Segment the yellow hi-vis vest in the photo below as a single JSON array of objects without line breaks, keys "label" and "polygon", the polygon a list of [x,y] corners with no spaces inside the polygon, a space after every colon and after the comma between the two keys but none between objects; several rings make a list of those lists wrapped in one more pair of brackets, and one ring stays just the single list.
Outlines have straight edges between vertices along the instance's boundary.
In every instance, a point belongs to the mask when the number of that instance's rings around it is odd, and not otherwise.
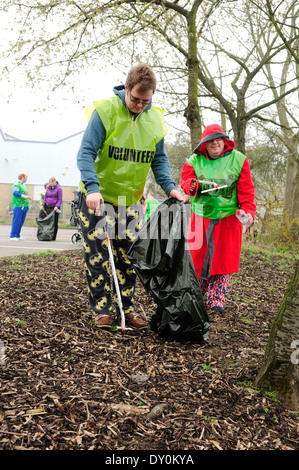
[{"label": "yellow hi-vis vest", "polygon": [[94,106],[101,119],[106,131],[106,138],[98,153],[95,163],[95,167],[100,185],[100,190],[105,202],[129,206],[137,202],[142,197],[145,183],[156,149],[156,145],[167,134],[167,130],[162,110],[153,106],[133,119],[129,111],[117,95],[111,98],[94,102]]}]

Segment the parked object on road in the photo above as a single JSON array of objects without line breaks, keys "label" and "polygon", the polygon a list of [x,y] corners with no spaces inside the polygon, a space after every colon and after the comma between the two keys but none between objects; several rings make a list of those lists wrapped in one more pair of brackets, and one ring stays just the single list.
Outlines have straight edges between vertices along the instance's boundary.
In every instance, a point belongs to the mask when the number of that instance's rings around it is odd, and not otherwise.
[{"label": "parked object on road", "polygon": [[74,245],[82,245],[82,235],[81,226],[80,226],[78,213],[79,209],[78,202],[79,204],[79,200],[80,199],[76,198],[71,202],[71,211],[70,224],[75,227],[77,228],[77,232],[73,234],[72,233],[71,240]]}]

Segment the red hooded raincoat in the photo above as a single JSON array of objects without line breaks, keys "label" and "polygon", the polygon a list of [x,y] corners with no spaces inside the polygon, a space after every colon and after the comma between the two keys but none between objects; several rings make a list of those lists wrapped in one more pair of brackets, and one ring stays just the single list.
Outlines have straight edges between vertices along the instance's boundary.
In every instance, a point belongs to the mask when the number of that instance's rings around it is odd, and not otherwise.
[{"label": "red hooded raincoat", "polygon": [[[206,279],[212,275],[218,275],[227,274],[238,272],[242,239],[242,225],[234,214],[218,219],[211,219],[197,215],[192,211],[188,235],[188,242],[190,251],[198,278]],[[250,171],[249,162],[244,155],[244,162],[236,182],[238,206],[246,212],[255,217],[254,188]],[[206,127],[203,133],[201,142],[195,150],[196,158],[201,159],[206,159],[210,161],[206,149],[206,140],[210,140],[207,136],[215,138],[225,136],[225,146],[220,158],[229,158],[235,147],[235,143],[226,136],[220,126],[214,124]],[[181,187],[185,193],[192,196],[190,192],[190,185],[193,179],[204,175],[197,175],[193,166],[187,162],[183,166],[181,178]]]}]

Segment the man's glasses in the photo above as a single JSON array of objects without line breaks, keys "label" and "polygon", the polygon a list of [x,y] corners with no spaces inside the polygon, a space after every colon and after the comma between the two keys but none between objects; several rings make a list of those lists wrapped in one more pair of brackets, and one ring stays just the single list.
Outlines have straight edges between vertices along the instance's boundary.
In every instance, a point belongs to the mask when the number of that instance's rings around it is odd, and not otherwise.
[{"label": "man's glasses", "polygon": [[131,92],[129,92],[129,96],[130,100],[134,103],[140,103],[144,105],[150,104],[151,100],[143,100],[132,96]]}]

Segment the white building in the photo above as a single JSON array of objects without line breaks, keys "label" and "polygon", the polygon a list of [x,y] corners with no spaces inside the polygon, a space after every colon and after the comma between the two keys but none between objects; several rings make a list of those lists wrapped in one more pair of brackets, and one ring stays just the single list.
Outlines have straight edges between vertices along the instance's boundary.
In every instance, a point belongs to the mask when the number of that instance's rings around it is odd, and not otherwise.
[{"label": "white building", "polygon": [[7,208],[11,202],[11,186],[17,179],[19,173],[23,172],[28,175],[27,185],[30,197],[35,201],[39,201],[39,192],[44,188],[44,184],[47,183],[50,177],[54,176],[63,189],[63,201],[69,201],[73,199],[74,192],[78,186],[80,179],[80,173],[77,167],[77,155],[81,142],[84,131],[72,135],[56,142],[28,141],[14,138],[3,133],[0,128],[0,188],[1,192],[0,205],[0,214],[2,218],[7,212]]}]

